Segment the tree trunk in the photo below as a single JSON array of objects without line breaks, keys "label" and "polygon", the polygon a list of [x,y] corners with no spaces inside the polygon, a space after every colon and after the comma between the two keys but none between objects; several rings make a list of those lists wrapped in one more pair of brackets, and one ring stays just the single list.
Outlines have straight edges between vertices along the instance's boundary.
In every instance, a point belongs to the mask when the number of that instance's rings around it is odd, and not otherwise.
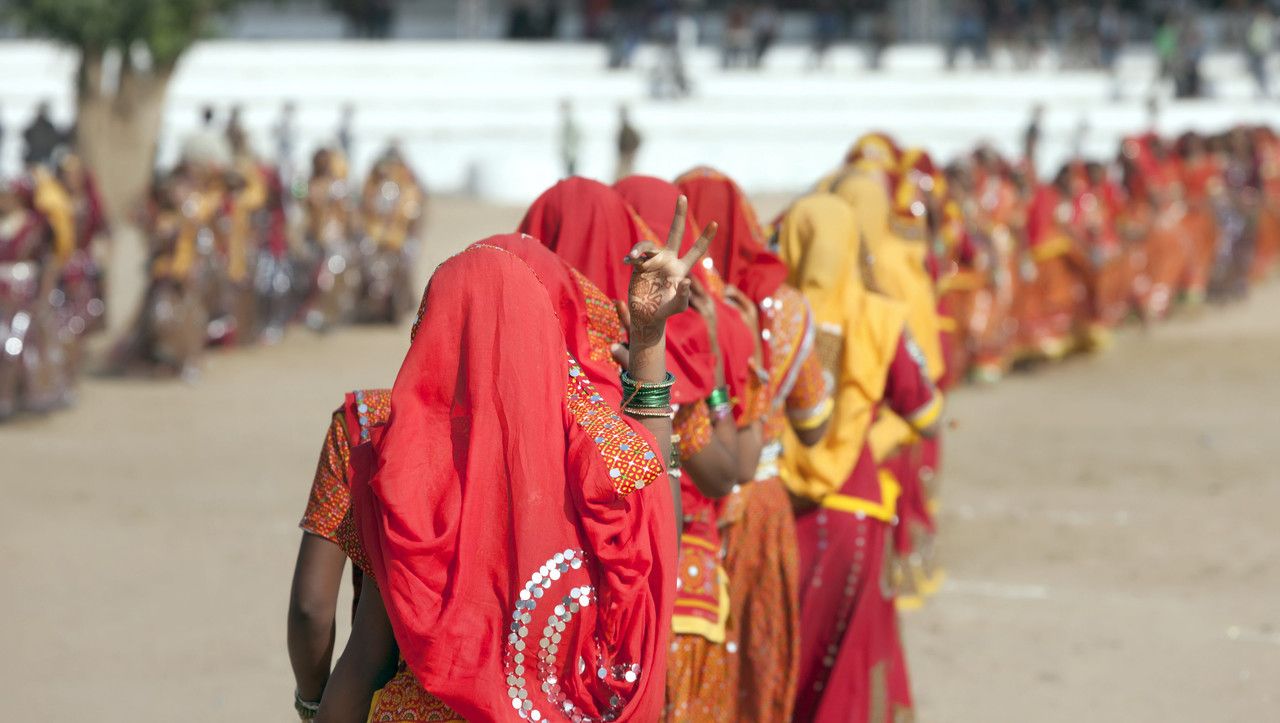
[{"label": "tree trunk", "polygon": [[81,63],[78,92],[77,133],[78,148],[97,176],[108,218],[114,224],[131,225],[151,181],[157,141],[162,121],[167,89],[172,75],[172,67],[139,70],[127,62],[122,63],[118,82],[110,93],[102,87],[102,55],[85,51]]}]

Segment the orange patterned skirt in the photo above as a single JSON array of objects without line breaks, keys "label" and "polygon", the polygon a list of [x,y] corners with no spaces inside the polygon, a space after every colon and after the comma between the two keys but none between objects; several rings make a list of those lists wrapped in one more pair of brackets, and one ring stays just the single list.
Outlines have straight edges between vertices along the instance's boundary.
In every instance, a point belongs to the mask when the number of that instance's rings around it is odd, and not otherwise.
[{"label": "orange patterned skirt", "polygon": [[790,719],[794,701],[799,651],[798,556],[794,518],[790,500],[780,479],[774,478],[750,483],[743,488],[744,506],[740,520],[725,531],[725,568],[728,574],[730,609],[725,644],[709,650],[710,657],[722,659],[725,688],[735,696],[723,695],[718,720],[786,723]]},{"label": "orange patterned skirt", "polygon": [[395,676],[381,689],[374,694],[367,723],[465,723],[464,719],[436,697],[427,692],[408,668],[402,662]]}]

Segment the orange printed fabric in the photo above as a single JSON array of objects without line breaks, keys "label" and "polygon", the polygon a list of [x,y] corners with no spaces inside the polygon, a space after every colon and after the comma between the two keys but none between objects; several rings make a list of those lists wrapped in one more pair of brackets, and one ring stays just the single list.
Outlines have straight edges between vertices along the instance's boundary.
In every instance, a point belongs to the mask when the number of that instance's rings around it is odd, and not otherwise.
[{"label": "orange printed fabric", "polygon": [[834,407],[831,391],[818,355],[812,353],[807,355],[799,367],[795,383],[785,400],[786,414],[794,425],[804,429],[811,429],[820,425],[829,419]]},{"label": "orange printed fabric", "polygon": [[346,473],[349,453],[349,448],[344,409],[339,409],[334,413],[325,438],[305,510],[299,526],[304,531],[337,543],[337,530],[350,505],[350,496]]},{"label": "orange printed fabric", "polygon": [[342,407],[335,411],[324,441],[306,508],[299,526],[305,531],[338,544],[338,529],[350,506],[349,481],[347,474],[350,450],[353,445],[368,440],[369,428],[386,422],[390,409],[389,390],[385,389],[358,390],[347,395]]},{"label": "orange printed fabric", "polygon": [[402,662],[396,675],[381,689],[374,694],[367,723],[462,723],[466,720],[437,698],[424,690],[408,668]]},{"label": "orange printed fabric", "polygon": [[713,662],[717,652],[724,647],[702,637],[687,635],[674,637],[668,659],[666,701],[662,720],[671,723],[738,723],[732,717],[732,706],[727,705],[727,697],[737,694],[726,679],[724,667]]},{"label": "orange printed fabric", "polygon": [[616,305],[586,277],[575,269],[569,269],[584,299],[587,316],[587,330],[589,345],[588,358],[592,361],[603,364],[614,364],[612,346],[626,341],[626,333],[621,323]]},{"label": "orange printed fabric", "polygon": [[678,435],[677,450],[681,460],[687,460],[701,451],[710,443],[712,436],[712,425],[709,412],[704,403],[696,402],[679,407],[673,421],[674,434]]}]

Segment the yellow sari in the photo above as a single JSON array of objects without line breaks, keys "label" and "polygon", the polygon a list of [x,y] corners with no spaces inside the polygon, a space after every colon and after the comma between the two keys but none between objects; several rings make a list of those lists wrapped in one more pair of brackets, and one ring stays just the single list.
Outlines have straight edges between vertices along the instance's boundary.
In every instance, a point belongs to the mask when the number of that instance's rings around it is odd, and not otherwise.
[{"label": "yellow sari", "polygon": [[817,501],[841,488],[851,473],[862,450],[904,327],[908,310],[902,304],[869,291],[864,284],[860,268],[859,224],[850,206],[835,195],[815,192],[796,201],[783,220],[778,233],[781,256],[791,270],[787,282],[802,292],[812,307],[817,333],[817,350],[832,387],[835,404],[829,431],[818,444],[806,448],[788,428],[779,473],[792,494]]}]

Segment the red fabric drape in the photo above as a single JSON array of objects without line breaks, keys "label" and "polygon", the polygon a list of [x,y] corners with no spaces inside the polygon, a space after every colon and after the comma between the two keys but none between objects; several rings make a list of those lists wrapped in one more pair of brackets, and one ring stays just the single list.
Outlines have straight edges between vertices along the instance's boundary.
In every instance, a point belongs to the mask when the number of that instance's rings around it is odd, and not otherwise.
[{"label": "red fabric drape", "polygon": [[[624,198],[613,188],[593,180],[574,177],[558,183],[533,202],[520,226],[520,231],[534,236],[593,282],[612,300],[625,301],[631,270],[622,260],[635,244],[654,235],[637,219]],[[672,391],[672,403],[685,404],[705,399],[714,387],[714,353],[710,346],[705,325],[696,314],[680,314],[667,321],[667,365],[677,379]]]},{"label": "red fabric drape", "polygon": [[354,455],[353,499],[369,570],[380,588],[403,658],[425,688],[470,720],[532,720],[568,720],[567,710],[634,721],[655,720],[661,708],[676,559],[674,517],[664,468],[651,436],[636,422],[621,417],[597,390],[607,379],[592,380],[567,354],[566,341],[584,321],[557,316],[566,307],[551,295],[571,282],[543,282],[527,262],[498,247],[511,239],[490,239],[447,261],[434,273],[419,330],[393,386],[390,421],[373,435],[372,454]]},{"label": "red fabric drape", "polygon": [[690,213],[701,223],[717,222],[719,228],[709,253],[716,268],[729,284],[737,287],[758,304],[774,293],[786,279],[788,271],[781,259],[766,249],[764,237],[755,213],[745,195],[731,179],[715,170],[700,168],[686,174],[676,181],[678,186],[688,199]]},{"label": "red fabric drape", "polygon": [[[755,344],[751,332],[735,308],[723,301],[722,296],[717,295],[715,285],[709,282],[707,270],[700,264],[691,274],[715,297],[717,337],[723,355],[726,381],[733,396],[739,400],[745,400],[751,372],[750,363]],[[646,176],[631,176],[618,182],[615,187],[646,224],[662,233],[669,229],[674,218],[676,202],[681,193],[675,185],[658,178]],[[679,253],[684,254],[690,250],[698,238],[697,222],[691,213],[687,215]],[[684,317],[696,318],[701,324],[702,320],[698,312],[691,308],[676,316],[684,322]],[[741,408],[735,407],[735,413],[741,415]]]}]

